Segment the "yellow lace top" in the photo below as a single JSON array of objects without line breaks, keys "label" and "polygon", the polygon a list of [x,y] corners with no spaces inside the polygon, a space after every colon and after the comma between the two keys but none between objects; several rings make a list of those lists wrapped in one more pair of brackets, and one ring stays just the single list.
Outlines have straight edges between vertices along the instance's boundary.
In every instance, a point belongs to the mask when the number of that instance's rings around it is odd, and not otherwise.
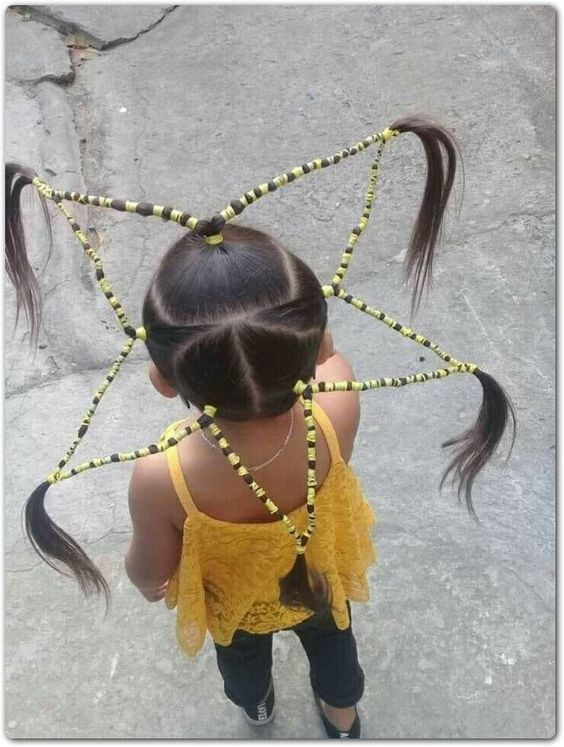
[{"label": "yellow lace top", "polygon": [[[267,633],[294,626],[314,613],[306,609],[291,609],[279,603],[279,580],[289,572],[295,561],[295,543],[281,522],[259,523],[236,523],[215,519],[199,511],[194,504],[181,469],[177,446],[166,450],[172,482],[187,516],[184,526],[181,560],[168,586],[166,597],[167,608],[177,608],[176,634],[179,645],[188,656],[195,656],[203,646],[207,630],[219,645],[230,645],[235,630],[240,629],[253,633]],[[370,598],[365,569],[376,561],[376,552],[371,539],[371,530],[376,521],[373,511],[363,496],[360,485],[353,471],[342,459],[336,435],[330,420],[315,402],[313,414],[326,439],[331,455],[330,469],[316,496],[316,529],[309,542],[306,557],[309,564],[327,575],[333,593],[332,612],[337,628],[346,629],[350,623],[345,600],[366,601]],[[301,533],[307,526],[306,503],[288,514]],[[173,433],[179,423],[174,423],[167,430],[167,435]]]}]

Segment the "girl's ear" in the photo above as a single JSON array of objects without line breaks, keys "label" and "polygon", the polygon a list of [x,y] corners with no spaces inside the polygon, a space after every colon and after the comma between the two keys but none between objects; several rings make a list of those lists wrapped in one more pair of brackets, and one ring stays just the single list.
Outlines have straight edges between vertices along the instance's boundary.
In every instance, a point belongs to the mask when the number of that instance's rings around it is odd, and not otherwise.
[{"label": "girl's ear", "polygon": [[326,329],[320,346],[317,358],[316,365],[318,366],[322,365],[330,358],[334,355],[335,351],[333,338],[329,330]]},{"label": "girl's ear", "polygon": [[163,396],[167,398],[174,398],[178,395],[178,391],[171,386],[164,378],[153,363],[150,363],[149,368],[149,377],[152,384],[157,391]]}]

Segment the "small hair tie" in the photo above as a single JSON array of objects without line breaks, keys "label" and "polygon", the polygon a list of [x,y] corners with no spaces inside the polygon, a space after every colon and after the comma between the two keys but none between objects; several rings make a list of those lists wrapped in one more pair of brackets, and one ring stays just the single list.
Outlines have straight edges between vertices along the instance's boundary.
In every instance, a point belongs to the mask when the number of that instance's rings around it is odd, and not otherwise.
[{"label": "small hair tie", "polygon": [[224,239],[223,234],[219,233],[214,235],[208,236],[204,236],[205,241],[209,245],[217,245],[223,242]]},{"label": "small hair tie", "polygon": [[135,338],[144,341],[148,340],[147,339],[147,334],[146,330],[144,326],[141,326],[135,330]]},{"label": "small hair tie", "polygon": [[388,127],[387,127],[380,133],[384,142],[387,143],[397,136],[402,133],[398,130],[394,130]]}]

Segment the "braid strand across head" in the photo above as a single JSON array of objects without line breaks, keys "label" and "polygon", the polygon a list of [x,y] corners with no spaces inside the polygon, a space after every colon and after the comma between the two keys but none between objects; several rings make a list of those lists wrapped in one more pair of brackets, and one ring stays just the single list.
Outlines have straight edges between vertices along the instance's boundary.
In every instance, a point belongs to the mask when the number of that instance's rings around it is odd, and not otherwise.
[{"label": "braid strand across head", "polygon": [[[471,488],[475,477],[495,451],[511,419],[515,434],[515,416],[511,401],[500,385],[474,364],[459,361],[435,343],[352,294],[343,287],[356,245],[368,226],[376,194],[382,156],[386,145],[403,133],[414,133],[423,145],[428,165],[424,194],[406,256],[406,276],[414,281],[412,308],[416,308],[431,277],[434,250],[453,183],[456,164],[456,145],[451,135],[440,126],[421,118],[407,117],[396,121],[389,127],[327,157],[315,159],[279,174],[244,193],[206,221],[184,211],[161,205],[54,189],[30,170],[14,164],[6,165],[6,260],[8,272],[18,291],[18,309],[22,304],[33,327],[40,311],[38,288],[25,251],[20,213],[20,193],[29,183],[36,189],[45,212],[45,201],[53,201],[68,222],[86,257],[91,261],[98,285],[114,312],[119,325],[129,338],[110,368],[83,417],[76,436],[55,469],[31,495],[26,505],[26,530],[35,549],[47,563],[60,571],[60,563],[70,568],[85,591],[109,592],[104,578],[76,542],[49,518],[42,504],[49,486],[85,471],[113,463],[129,461],[162,452],[200,429],[208,429],[233,469],[265,507],[268,512],[283,524],[295,544],[296,560],[289,574],[279,582],[281,603],[321,611],[331,604],[331,593],[325,576],[307,567],[304,554],[316,528],[316,432],[313,414],[313,395],[319,393],[397,388],[463,373],[475,375],[483,387],[483,403],[474,427],[442,445],[455,447],[455,455],[444,476],[452,475],[459,483],[459,497],[463,495],[472,514]],[[64,470],[85,435],[100,402],[138,340],[147,341],[147,331],[142,327],[134,328],[114,292],[100,258],[64,201],[172,221],[202,236],[211,250],[222,245],[224,225],[262,198],[307,175],[319,172],[367,149],[376,144],[361,216],[350,232],[338,266],[329,284],[321,287],[324,298],[335,297],[435,353],[447,365],[432,371],[360,381],[296,382],[293,393],[300,396],[307,433],[307,527],[302,535],[288,516],[277,507],[231,447],[216,421],[217,410],[213,403],[207,404],[198,420],[173,437],[134,450],[96,458]]]}]

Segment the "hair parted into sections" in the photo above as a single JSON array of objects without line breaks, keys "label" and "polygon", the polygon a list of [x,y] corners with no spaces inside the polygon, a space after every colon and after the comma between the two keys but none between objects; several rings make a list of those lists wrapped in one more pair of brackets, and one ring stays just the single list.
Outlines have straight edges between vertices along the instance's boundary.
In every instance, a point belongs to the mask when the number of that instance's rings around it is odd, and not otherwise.
[{"label": "hair parted into sections", "polygon": [[[53,189],[30,170],[11,163],[6,166],[6,260],[8,271],[32,329],[36,332],[41,308],[37,282],[28,261],[21,218],[20,198],[23,187],[32,183],[43,202],[51,199],[64,215],[95,270],[96,279],[128,339],[87,409],[75,438],[55,471],[32,494],[26,504],[26,530],[35,549],[52,567],[68,566],[85,591],[109,592],[105,579],[76,542],[50,519],[43,506],[48,486],[87,470],[115,462],[129,461],[164,451],[199,429],[208,429],[232,467],[274,518],[282,521],[296,545],[296,562],[287,576],[280,580],[280,603],[320,611],[331,605],[331,591],[324,575],[306,566],[305,551],[316,526],[316,432],[312,409],[312,396],[320,392],[373,390],[444,378],[456,373],[472,373],[482,384],[483,400],[475,425],[442,445],[455,449],[440,486],[449,475],[458,483],[458,495],[473,516],[472,489],[475,478],[497,448],[509,423],[515,440],[515,413],[508,395],[494,379],[473,364],[459,361],[432,342],[344,289],[343,284],[356,244],[368,224],[376,193],[381,155],[387,143],[403,133],[414,133],[423,145],[428,165],[423,197],[405,257],[406,278],[413,283],[412,310],[416,309],[431,278],[433,259],[456,170],[456,143],[450,134],[439,125],[418,117],[404,117],[390,127],[328,157],[314,159],[249,190],[206,221],[171,207]],[[351,231],[331,283],[322,287],[309,267],[263,232],[227,224],[254,202],[297,179],[336,164],[376,144],[361,218]],[[159,372],[184,398],[202,410],[202,416],[175,436],[129,452],[114,453],[64,470],[88,429],[99,402],[138,339],[144,340]],[[106,277],[101,260],[63,200],[173,221],[190,230],[168,250],[151,282],[143,306],[143,327],[134,329]],[[326,298],[337,298],[435,353],[445,364],[440,369],[397,377],[335,382],[312,382],[317,354],[327,320]],[[289,517],[279,510],[233,450],[215,420],[216,413],[229,421],[273,416],[289,410],[299,396],[307,429],[307,528],[301,535]]]},{"label": "hair parted into sections", "polygon": [[202,237],[192,232],[179,239],[167,253],[150,284],[143,306],[143,323],[147,333],[147,347],[151,358],[162,375],[184,398],[201,410],[212,402],[223,418],[237,421],[274,416],[287,411],[298,399],[292,388],[298,379],[308,380],[314,376],[316,359],[327,322],[327,304],[316,276],[305,263],[262,232],[237,226],[226,225],[223,231],[223,242],[211,250]]}]

